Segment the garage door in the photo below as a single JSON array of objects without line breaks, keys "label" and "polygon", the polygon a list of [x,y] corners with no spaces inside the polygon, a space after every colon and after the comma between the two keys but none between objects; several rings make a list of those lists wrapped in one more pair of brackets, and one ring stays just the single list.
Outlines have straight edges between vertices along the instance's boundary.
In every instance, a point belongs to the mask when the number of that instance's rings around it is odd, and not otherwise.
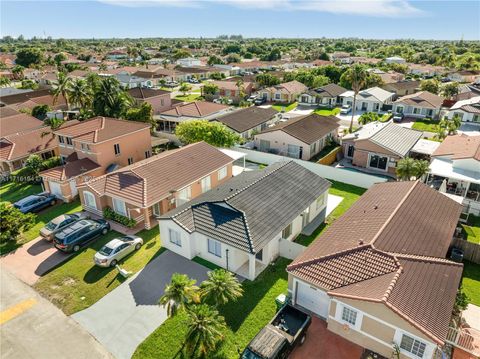
[{"label": "garage door", "polygon": [[324,318],[327,318],[328,315],[329,299],[328,295],[323,291],[301,281],[297,281],[296,304],[297,304],[311,311]]},{"label": "garage door", "polygon": [[70,186],[72,197],[74,197],[78,195],[78,191],[75,180],[73,180],[70,182]]},{"label": "garage door", "polygon": [[59,184],[55,182],[49,181],[50,193],[54,195],[58,198],[61,199],[63,198],[61,189],[60,184]]}]

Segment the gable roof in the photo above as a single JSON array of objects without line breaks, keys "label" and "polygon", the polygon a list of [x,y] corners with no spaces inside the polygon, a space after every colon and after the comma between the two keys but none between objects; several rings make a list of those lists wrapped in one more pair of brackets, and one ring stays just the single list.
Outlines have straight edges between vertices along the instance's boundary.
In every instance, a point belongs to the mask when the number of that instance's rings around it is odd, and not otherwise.
[{"label": "gable roof", "polygon": [[4,136],[0,140],[0,160],[5,161],[11,161],[28,156],[28,155],[44,151],[58,147],[58,143],[57,138],[52,135],[48,127],[39,127],[39,128],[27,130]]},{"label": "gable roof", "polygon": [[39,173],[40,176],[46,180],[51,180],[64,181],[78,176],[91,171],[100,167],[98,164],[88,158],[84,158],[73,161],[68,162],[64,165],[48,169]]},{"label": "gable roof", "polygon": [[447,333],[452,309],[462,272],[462,265],[443,259],[447,252],[462,209],[461,205],[418,181],[412,182],[389,182],[374,185],[301,254],[287,268],[290,273],[308,282],[326,289],[329,295],[382,303],[437,342],[443,342]]},{"label": "gable roof", "polygon": [[239,133],[246,131],[262,124],[272,119],[278,112],[274,109],[270,107],[268,108],[263,108],[255,106],[250,107],[238,110],[223,116],[217,119],[217,121],[222,123],[228,127]]},{"label": "gable roof", "polygon": [[372,135],[368,140],[402,157],[406,156],[411,149],[418,141],[422,136],[422,132],[397,125],[390,121],[388,124],[382,127]]},{"label": "gable roof", "polygon": [[299,117],[283,122],[279,123],[274,126],[263,131],[260,134],[277,131],[282,131],[294,137],[307,144],[311,144],[319,140],[332,131],[340,127],[338,120],[335,116],[323,116],[313,113],[308,115]]},{"label": "gable roof", "polygon": [[336,97],[348,90],[336,84],[332,83],[329,84],[320,87],[313,90],[316,94],[317,95],[321,97]]},{"label": "gable roof", "polygon": [[[367,100],[371,101],[373,100],[377,100],[383,103],[394,95],[394,93],[385,90],[379,87],[373,87],[368,89],[362,90],[358,93],[357,97],[357,101],[362,100]],[[350,90],[340,95],[343,97],[352,97],[354,96],[354,92]]]},{"label": "gable roof", "polygon": [[394,102],[397,103],[402,103],[408,105],[427,108],[433,109],[437,109],[441,107],[443,103],[444,99],[441,97],[427,91],[422,91],[412,94],[403,96]]},{"label": "gable roof", "polygon": [[2,106],[4,107],[0,107],[0,119],[3,118],[16,115],[21,114],[20,112],[13,108],[9,106]]},{"label": "gable roof", "polygon": [[121,136],[127,135],[136,131],[150,128],[150,124],[141,122],[122,120],[114,118],[104,117],[99,116],[71,125],[67,125],[55,131],[55,134],[70,137],[83,142],[92,143],[98,143]]},{"label": "gable roof", "polygon": [[136,87],[128,90],[128,92],[133,98],[140,99],[145,99],[154,97],[166,94],[170,94],[170,92],[168,91],[157,89],[153,89],[140,87]]},{"label": "gable roof", "polygon": [[275,85],[265,89],[264,91],[277,92],[279,91],[283,93],[292,94],[299,94],[308,90],[308,87],[306,86],[302,83],[296,80],[292,81]]},{"label": "gable roof", "polygon": [[230,107],[225,105],[211,102],[203,101],[193,101],[195,102],[186,103],[175,107],[159,114],[162,116],[185,117],[191,117],[198,118],[207,117],[219,112],[224,111]]},{"label": "gable roof", "polygon": [[[233,91],[238,91],[239,89],[240,88],[236,86],[236,83],[237,82],[224,80],[225,81],[211,81],[212,84],[216,85],[219,89],[223,89]],[[244,89],[247,89],[253,86],[254,85],[250,82],[243,82],[243,85]]]},{"label": "gable roof", "polygon": [[43,127],[43,121],[39,120],[36,118],[27,114],[16,112],[18,113],[10,116],[3,116],[3,112],[0,112],[0,136],[4,136],[32,129]]},{"label": "gable roof", "polygon": [[473,158],[480,162],[480,135],[474,136],[469,136],[465,134],[449,136],[448,135],[445,139],[434,152],[431,157],[446,156],[452,159],[460,159]]},{"label": "gable roof", "polygon": [[19,93],[11,95],[3,96],[0,97],[0,102],[6,104],[4,105],[9,105],[21,103],[33,98],[44,96],[50,94],[50,90],[48,89],[43,89],[39,90],[36,90]]},{"label": "gable roof", "polygon": [[204,142],[199,142],[178,149],[164,152],[89,181],[84,185],[100,195],[114,196],[144,208],[152,205],[170,195],[172,191],[177,191],[195,182],[226,165],[233,162],[232,158],[226,155],[216,148]]},{"label": "gable roof", "polygon": [[465,100],[458,101],[449,109],[452,110],[461,110],[466,112],[480,114],[480,96],[476,96]]},{"label": "gable roof", "polygon": [[215,239],[239,249],[252,253],[257,253],[323,193],[330,187],[330,182],[292,161],[275,163],[262,170],[245,172],[216,187],[187,203],[164,215],[159,219],[172,219],[190,233],[196,231],[208,235],[213,235]]},{"label": "gable roof", "polygon": [[386,84],[387,87],[396,90],[396,91],[408,89],[415,89],[419,87],[421,82],[422,81],[408,80],[402,80],[404,81],[400,81]]}]

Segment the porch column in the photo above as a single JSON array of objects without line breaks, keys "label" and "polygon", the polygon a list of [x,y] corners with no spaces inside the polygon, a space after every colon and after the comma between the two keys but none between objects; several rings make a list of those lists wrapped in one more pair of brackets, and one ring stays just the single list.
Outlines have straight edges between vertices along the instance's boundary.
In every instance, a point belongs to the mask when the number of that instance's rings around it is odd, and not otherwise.
[{"label": "porch column", "polygon": [[255,260],[256,262],[255,255],[253,254],[249,254],[249,277],[248,279],[253,281],[255,278]]},{"label": "porch column", "polygon": [[149,212],[148,208],[144,208],[143,210],[144,214],[144,225],[146,229],[150,229],[151,228],[150,225],[151,225],[150,221]]}]

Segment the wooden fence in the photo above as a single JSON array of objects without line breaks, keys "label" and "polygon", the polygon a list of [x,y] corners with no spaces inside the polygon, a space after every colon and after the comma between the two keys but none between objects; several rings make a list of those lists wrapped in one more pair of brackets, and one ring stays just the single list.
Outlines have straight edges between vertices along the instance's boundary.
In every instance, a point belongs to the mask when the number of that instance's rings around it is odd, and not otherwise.
[{"label": "wooden fence", "polygon": [[343,147],[339,146],[335,148],[326,155],[317,161],[317,163],[324,165],[330,166],[332,164],[336,161],[337,153],[341,151]]},{"label": "wooden fence", "polygon": [[475,243],[469,242],[465,240],[455,238],[453,241],[453,245],[454,247],[462,249],[464,252],[464,259],[472,262],[478,264],[480,264],[480,245]]}]

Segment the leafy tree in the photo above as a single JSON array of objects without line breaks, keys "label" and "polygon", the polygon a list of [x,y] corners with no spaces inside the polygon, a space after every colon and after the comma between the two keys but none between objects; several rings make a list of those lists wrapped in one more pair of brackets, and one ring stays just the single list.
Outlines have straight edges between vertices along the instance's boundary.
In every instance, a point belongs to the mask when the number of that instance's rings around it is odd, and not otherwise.
[{"label": "leafy tree", "polygon": [[408,181],[414,179],[419,179],[428,173],[429,169],[429,162],[425,160],[419,160],[408,157],[400,160],[397,165],[396,172],[397,176],[399,179]]},{"label": "leafy tree", "polygon": [[46,104],[42,104],[44,105],[38,105],[32,108],[32,110],[31,115],[41,120],[44,120],[46,117],[48,112],[51,111],[51,107]]},{"label": "leafy tree", "polygon": [[134,121],[143,122],[151,124],[152,128],[155,124],[153,117],[153,109],[152,105],[146,102],[144,102],[137,106],[130,108],[126,111],[125,118],[127,120]]},{"label": "leafy tree", "polygon": [[183,58],[189,57],[191,53],[186,50],[181,49],[179,50],[178,50],[174,53],[173,58],[176,60]]},{"label": "leafy tree", "polygon": [[33,227],[35,219],[35,215],[30,213],[24,214],[19,210],[13,206],[10,205],[5,202],[0,202],[0,243],[4,243],[10,241],[15,241],[20,234],[28,230]]},{"label": "leafy tree", "polygon": [[369,75],[364,66],[357,64],[352,65],[354,66],[349,67],[347,71],[341,76],[341,80],[347,81],[351,84],[351,88],[354,92],[353,100],[351,121],[349,127],[350,134],[353,128],[353,123],[355,112],[356,102],[356,98],[360,90],[361,90],[366,86],[368,79]]},{"label": "leafy tree", "polygon": [[277,77],[267,72],[268,73],[263,73],[256,76],[256,81],[259,85],[263,87],[267,87],[276,85],[280,84],[280,79]]},{"label": "leafy tree", "polygon": [[458,95],[459,91],[459,84],[456,82],[450,82],[452,83],[448,83],[442,88],[441,92],[443,96],[450,99]]},{"label": "leafy tree", "polygon": [[469,299],[467,295],[464,292],[462,287],[460,287],[457,292],[455,300],[454,307],[453,311],[455,315],[459,315],[462,311],[466,309],[469,303]]},{"label": "leafy tree", "polygon": [[326,85],[330,83],[330,79],[327,77],[323,75],[318,75],[313,78],[312,87],[315,88],[320,87]]},{"label": "leafy tree", "polygon": [[44,53],[41,49],[37,48],[25,48],[27,49],[22,49],[17,52],[16,54],[16,58],[15,63],[24,67],[30,67],[33,65],[41,65],[44,61]]},{"label": "leafy tree", "polygon": [[217,80],[221,80],[225,78],[225,74],[223,73],[218,72],[214,72],[210,75],[210,79]]},{"label": "leafy tree", "polygon": [[210,66],[212,66],[216,64],[223,64],[223,60],[219,57],[214,55],[211,55],[208,59],[207,64]]},{"label": "leafy tree", "polygon": [[218,91],[219,89],[217,85],[210,83],[205,83],[203,87],[202,86],[202,91],[203,95],[215,95]]},{"label": "leafy tree", "polygon": [[235,301],[243,295],[243,289],[237,278],[230,272],[223,269],[217,269],[208,273],[208,279],[202,282],[201,287],[201,295],[203,300],[216,306],[223,305],[231,301]]},{"label": "leafy tree", "polygon": [[10,86],[9,85],[11,84],[11,80],[8,78],[4,76],[1,76],[0,79],[0,87]]},{"label": "leafy tree", "polygon": [[420,89],[423,91],[427,91],[430,92],[434,94],[438,94],[440,89],[440,84],[438,80],[434,79],[427,79],[429,80],[425,80],[421,81],[420,85]]},{"label": "leafy tree", "polygon": [[187,92],[189,92],[190,91],[192,87],[187,83],[185,82],[183,82],[180,87],[179,90],[179,91],[183,93],[184,96],[186,96]]},{"label": "leafy tree", "polygon": [[93,102],[93,107],[94,113],[98,116],[105,116],[109,117],[120,118],[132,104],[132,99],[125,93],[120,84],[114,77],[107,77],[100,80],[97,87],[94,91]]},{"label": "leafy tree", "polygon": [[281,59],[281,51],[277,48],[273,49],[272,49],[268,55],[264,57],[262,57],[262,60],[271,61],[276,61]]},{"label": "leafy tree", "polygon": [[25,167],[29,169],[32,174],[37,175],[43,168],[43,161],[41,157],[40,156],[35,154],[31,154],[27,159],[25,162]]},{"label": "leafy tree", "polygon": [[241,59],[240,55],[232,53],[227,56],[226,61],[228,64],[233,63],[237,63],[241,61]]},{"label": "leafy tree", "polygon": [[59,96],[62,95],[66,102],[67,107],[69,110],[69,96],[71,89],[71,84],[72,80],[66,73],[62,72],[58,72],[57,76],[57,80],[52,84],[53,102],[54,106],[57,101]]},{"label": "leafy tree", "polygon": [[236,44],[230,44],[226,46],[225,46],[223,50],[222,51],[223,55],[227,55],[233,53],[239,54],[241,51],[242,50],[240,45]]},{"label": "leafy tree", "polygon": [[429,171],[430,164],[429,161],[423,160],[416,160],[415,165],[415,171],[414,175],[416,179],[419,179],[426,175]]},{"label": "leafy tree", "polygon": [[368,112],[364,113],[359,117],[358,122],[359,124],[364,125],[371,122],[379,121],[380,119],[380,117],[378,113],[374,112]]},{"label": "leafy tree", "polygon": [[20,65],[15,65],[12,69],[12,73],[13,73],[16,79],[20,79],[20,80],[24,78],[24,67]]},{"label": "leafy tree", "polygon": [[60,66],[62,61],[64,61],[68,59],[65,53],[61,52],[59,53],[58,53],[54,56],[54,60],[58,67],[59,66]]},{"label": "leafy tree", "polygon": [[240,136],[231,131],[223,124],[216,122],[210,122],[207,120],[193,120],[189,121],[185,121],[176,126],[176,134],[181,141],[186,144],[196,143],[194,142],[204,141],[216,147],[230,147],[240,142],[241,140]]},{"label": "leafy tree", "polygon": [[33,90],[38,88],[39,87],[37,83],[32,80],[28,79],[24,79],[26,80],[22,80],[21,84],[21,88],[24,89],[31,89]]},{"label": "leafy tree", "polygon": [[171,278],[171,281],[165,288],[164,294],[159,298],[159,304],[167,308],[167,313],[169,317],[175,316],[178,312],[180,310],[184,309],[191,304],[199,302],[199,296],[198,292],[199,288],[195,286],[196,280],[190,278],[185,274],[174,273]]}]

